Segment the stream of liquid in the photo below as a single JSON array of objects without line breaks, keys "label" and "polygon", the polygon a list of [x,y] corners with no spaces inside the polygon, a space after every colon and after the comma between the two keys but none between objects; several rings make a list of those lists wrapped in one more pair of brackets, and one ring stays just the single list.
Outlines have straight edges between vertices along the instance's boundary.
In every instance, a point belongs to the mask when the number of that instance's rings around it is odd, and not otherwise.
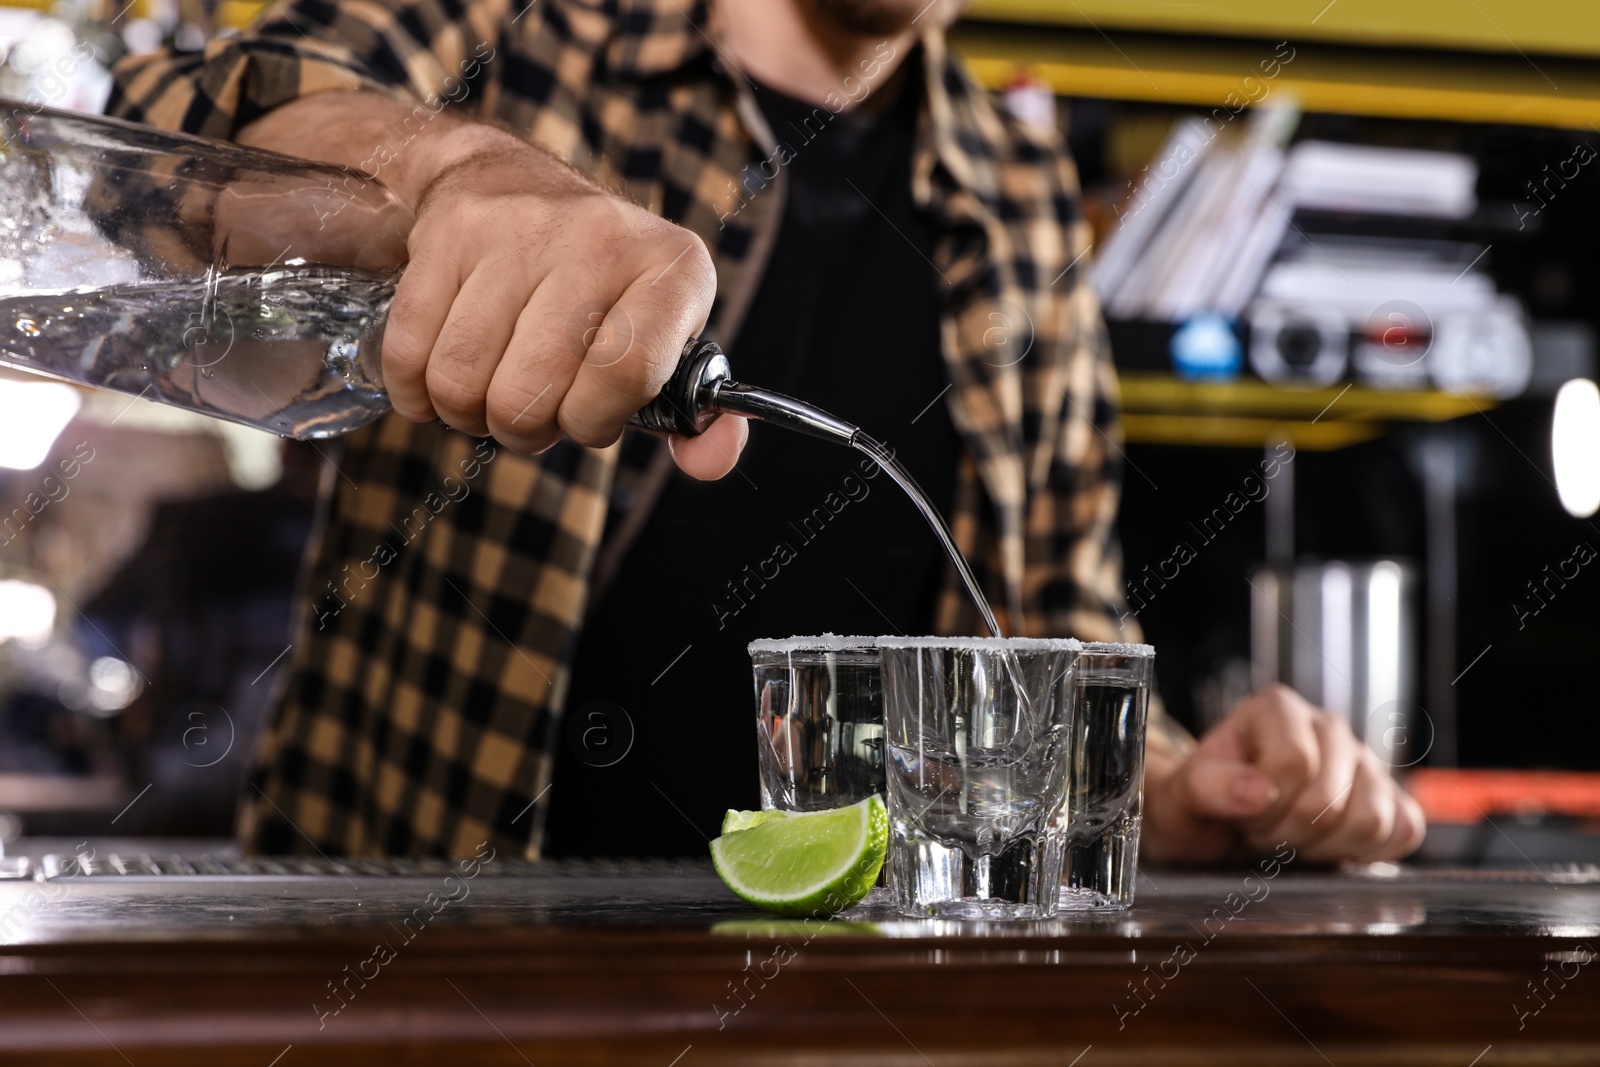
[{"label": "stream of liquid", "polygon": [[857,432],[852,439],[851,446],[869,456],[900,486],[927,521],[943,546],[991,635],[998,638],[1004,636],[993,612],[965,556],[958,548],[944,519],[906,469],[885,446],[864,433]]}]

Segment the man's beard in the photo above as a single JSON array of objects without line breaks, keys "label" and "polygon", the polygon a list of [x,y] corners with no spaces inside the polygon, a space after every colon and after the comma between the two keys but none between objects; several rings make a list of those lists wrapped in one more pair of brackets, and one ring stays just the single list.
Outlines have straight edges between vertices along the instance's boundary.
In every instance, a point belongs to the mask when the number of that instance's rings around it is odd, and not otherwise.
[{"label": "man's beard", "polygon": [[803,4],[818,20],[846,33],[864,36],[892,37],[905,32],[926,8],[942,6],[938,4],[929,5],[928,0],[803,0]]}]

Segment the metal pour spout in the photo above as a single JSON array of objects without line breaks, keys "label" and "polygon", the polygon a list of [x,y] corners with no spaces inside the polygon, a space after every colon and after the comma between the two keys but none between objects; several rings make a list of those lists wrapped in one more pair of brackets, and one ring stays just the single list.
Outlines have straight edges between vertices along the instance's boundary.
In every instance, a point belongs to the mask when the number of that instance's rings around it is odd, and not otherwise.
[{"label": "metal pour spout", "polygon": [[696,437],[718,414],[727,413],[772,423],[797,432],[853,448],[861,432],[859,428],[815,407],[773,391],[732,381],[729,361],[716,343],[691,340],[685,347],[679,365],[656,399],[630,419],[631,424],[656,433],[672,433]]},{"label": "metal pour spout", "polygon": [[852,447],[861,433],[859,428],[835,417],[820,409],[775,392],[758,387],[725,380],[716,389],[711,399],[715,410],[776,424],[793,431]]},{"label": "metal pour spout", "polygon": [[[903,489],[938,537],[992,636],[1004,636],[973,571],[958,548],[946,523],[904,466],[895,457],[892,451],[854,426],[818,408],[769,390],[732,381],[729,361],[716,343],[691,340],[684,349],[677,368],[658,396],[629,420],[631,424],[655,433],[698,436],[718,414],[725,413],[751,418],[854,449],[869,456]],[[1008,670],[1016,671],[1008,659]]]}]

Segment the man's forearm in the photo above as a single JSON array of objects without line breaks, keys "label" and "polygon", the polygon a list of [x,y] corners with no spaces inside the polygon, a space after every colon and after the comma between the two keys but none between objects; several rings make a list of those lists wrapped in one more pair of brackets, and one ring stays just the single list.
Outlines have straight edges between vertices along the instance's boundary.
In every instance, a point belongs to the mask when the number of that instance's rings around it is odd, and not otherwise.
[{"label": "man's forearm", "polygon": [[239,143],[313,160],[342,165],[374,174],[404,202],[414,209],[430,184],[441,172],[478,153],[527,149],[526,143],[493,125],[465,121],[443,112],[434,114],[422,108],[428,120],[418,128],[417,104],[374,91],[338,91],[317,93],[278,107],[239,131]]}]

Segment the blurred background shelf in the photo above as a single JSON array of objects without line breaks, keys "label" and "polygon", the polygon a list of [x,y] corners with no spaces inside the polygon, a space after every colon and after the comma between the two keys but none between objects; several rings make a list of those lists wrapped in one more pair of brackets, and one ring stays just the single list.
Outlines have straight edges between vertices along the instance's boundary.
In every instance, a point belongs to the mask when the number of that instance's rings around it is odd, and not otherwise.
[{"label": "blurred background shelf", "polygon": [[1225,448],[1259,448],[1286,442],[1297,451],[1332,451],[1375,439],[1383,433],[1383,425],[1370,422],[1335,422],[1317,423],[1236,416],[1167,414],[1144,414],[1128,411],[1123,416],[1124,439],[1131,444],[1195,446]]},{"label": "blurred background shelf", "polygon": [[[1596,375],[1593,238],[1600,223],[1591,145],[1600,144],[1600,7],[1508,4],[1503,0],[1387,5],[1361,0],[1310,3],[975,0],[951,38],[979,80],[1025,117],[1054,114],[1078,164],[1097,257],[1089,275],[1103,301],[1121,384],[1127,464],[1119,529],[1134,606],[1146,637],[1163,650],[1161,689],[1171,711],[1197,727],[1214,721],[1263,678],[1257,590],[1245,579],[1267,562],[1333,586],[1368,560],[1400,567],[1415,615],[1397,649],[1413,670],[1398,707],[1427,766],[1595,769],[1600,733],[1589,713],[1565,714],[1546,732],[1509,728],[1505,716],[1527,697],[1523,671],[1532,629],[1547,650],[1540,705],[1592,708],[1592,671],[1578,650],[1596,638],[1592,594],[1575,589],[1549,601],[1532,600],[1534,584],[1593,540],[1594,528],[1558,503],[1552,462],[1551,402],[1563,382]],[[1436,282],[1407,323],[1438,339],[1447,317],[1503,309],[1506,332],[1472,329],[1474,363],[1508,368],[1531,351],[1531,375],[1521,387],[1451,386],[1462,349],[1431,348],[1429,375],[1381,382],[1355,358],[1380,324],[1430,277]],[[1196,379],[1180,361],[1176,335],[1208,313],[1237,341],[1230,379]],[[1236,286],[1212,284],[1238,263],[1245,216],[1285,221],[1268,269],[1241,307]],[[1352,181],[1344,191],[1299,178],[1327,178],[1370,147],[1399,175],[1410,162],[1382,151],[1434,153],[1437,181]],[[1332,380],[1289,358],[1313,322],[1326,350],[1339,322],[1350,331],[1349,361]],[[1273,132],[1254,102],[1296,111],[1292,132]],[[1385,194],[1438,194],[1425,210],[1380,205]],[[1288,293],[1302,321],[1272,321],[1270,299]],[[1268,367],[1257,356],[1259,337],[1275,337],[1283,365]],[[1443,181],[1446,156],[1473,176],[1465,191]],[[1307,267],[1329,269],[1324,284],[1286,284]],[[1284,440],[1300,455],[1290,467],[1268,467]],[[1147,223],[1116,270],[1113,245]],[[1394,269],[1391,291],[1356,268]],[[1286,179],[1300,153],[1327,156]],[[1361,730],[1377,711],[1363,703],[1351,720]],[[1230,252],[1206,262],[1194,250],[1218,247]],[[1248,177],[1257,196],[1231,196]],[[1218,510],[1230,498],[1241,522]],[[1195,130],[1180,156],[1183,123]]]},{"label": "blurred background shelf", "polygon": [[1355,385],[1294,389],[1246,379],[1224,382],[1186,381],[1169,375],[1125,373],[1120,377],[1124,410],[1132,412],[1317,419],[1318,415],[1331,421],[1410,421],[1437,422],[1487,410],[1497,404],[1493,398],[1428,390],[1383,390]]},{"label": "blurred background shelf", "polygon": [[1168,375],[1123,372],[1120,377],[1125,437],[1130,443],[1252,448],[1288,441],[1296,450],[1330,451],[1371,440],[1383,433],[1387,422],[1441,422],[1489,410],[1497,404],[1492,398],[1431,391],[1387,391],[1352,385],[1309,389],[1291,389],[1249,379],[1226,382],[1191,382]]},{"label": "blurred background shelf", "polygon": [[[1302,33],[1290,39],[1294,57],[1270,83],[1274,94],[1292,94],[1306,110],[1394,118],[1423,118],[1583,129],[1600,126],[1600,67],[1585,59],[1429,52],[1421,49],[1373,49],[1305,41]],[[1126,32],[1110,37],[1094,29],[1069,26],[1023,29],[993,24],[960,26],[951,37],[981,83],[996,90],[1008,86],[1020,65],[1059,94],[1215,107],[1247,95],[1246,77],[1260,78],[1259,64],[1274,57],[1274,45],[1262,40],[1183,37]],[[973,16],[983,14],[990,5],[974,5]]]},{"label": "blurred background shelf", "polygon": [[[975,0],[951,38],[981,83],[992,89],[1005,89],[1021,64],[1060,95],[1220,106],[1271,51],[1266,39],[1289,41],[1295,57],[1272,84],[1299,99],[1306,110],[1401,118],[1428,118],[1584,129],[1600,126],[1600,70],[1589,60],[1600,54],[1600,7],[1585,5],[1523,5],[1501,0],[1484,0],[1465,15],[1454,2],[1384,4],[1371,0],[1338,0],[1314,20],[1263,0],[1202,3],[1129,3],[1113,0],[1064,3],[1057,0]],[[212,19],[219,30],[247,27],[268,5],[262,0],[220,0]],[[4,6],[49,11],[53,0],[3,0]],[[132,19],[150,17],[151,0],[135,0],[125,8]],[[118,0],[106,0],[110,9],[124,10]]]},{"label": "blurred background shelf", "polygon": [[1526,2],[1522,0],[1472,0],[1468,6],[1453,0],[1341,0],[1288,4],[1269,0],[974,0],[967,12],[969,18],[1099,29],[1141,30],[1219,36],[1271,36],[1395,47],[1415,46],[1474,50],[1600,56],[1600,7],[1589,3]]}]

